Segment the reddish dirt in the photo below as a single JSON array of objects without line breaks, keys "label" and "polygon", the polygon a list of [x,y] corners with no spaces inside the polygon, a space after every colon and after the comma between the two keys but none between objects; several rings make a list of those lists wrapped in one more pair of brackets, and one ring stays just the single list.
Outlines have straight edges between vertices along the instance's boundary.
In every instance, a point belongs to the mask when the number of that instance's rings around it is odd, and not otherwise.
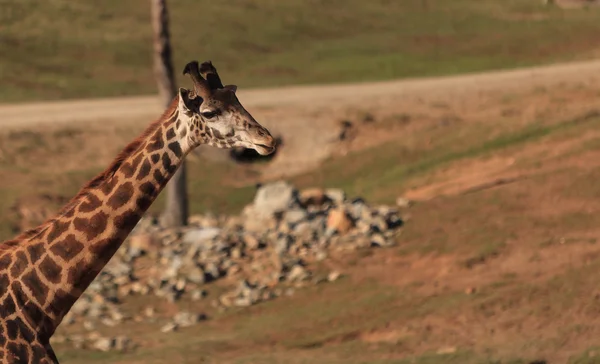
[{"label": "reddish dirt", "polygon": [[[246,312],[208,322],[204,329],[223,339],[215,341],[225,349],[213,354],[224,362],[234,362],[239,355],[286,352],[284,358],[313,358],[319,354],[327,355],[349,342],[375,346],[389,344],[387,358],[404,358],[429,352],[450,353],[463,349],[497,357],[545,358],[550,363],[561,363],[597,344],[600,327],[597,281],[600,269],[600,207],[598,182],[600,162],[600,147],[585,147],[586,143],[600,139],[599,132],[590,127],[578,133],[562,133],[504,150],[487,157],[461,158],[427,174],[405,196],[418,202],[404,213],[408,220],[395,249],[371,252],[359,258],[350,254],[335,256],[325,264],[348,275],[353,287],[363,288],[376,281],[383,289],[408,295],[327,321],[311,315],[317,324],[286,319],[296,327],[286,331],[262,324],[256,336],[229,339],[239,331],[238,319],[266,315],[296,315],[293,308],[334,299],[336,294],[348,300],[365,296],[359,292],[333,288],[286,298],[267,308],[259,305]],[[552,126],[598,109],[600,102],[600,61],[583,64],[428,80],[414,80],[357,86],[338,86],[259,90],[239,95],[252,112],[286,141],[281,153],[262,172],[271,178],[293,174],[318,166],[322,159],[395,141],[416,145],[434,144],[431,135],[439,135],[440,125],[472,128],[493,123],[489,133],[517,131],[537,123]],[[280,344],[319,335],[344,323],[349,327],[316,343],[316,348]],[[350,121],[344,141],[337,140],[342,119]],[[382,321],[368,327],[364,322],[374,315],[383,315]],[[154,338],[150,345],[168,345]],[[30,112],[29,105],[20,110]],[[164,312],[174,309],[165,305]]]},{"label": "reddish dirt", "polygon": [[[394,139],[403,134],[407,137],[436,123],[460,123],[474,119],[482,121],[489,117],[505,114],[513,114],[525,122],[548,113],[559,116],[595,102],[596,94],[584,92],[590,88],[596,88],[600,72],[600,60],[524,69],[433,78],[340,85],[297,86],[269,89],[239,90],[239,99],[259,121],[284,140],[284,145],[263,173],[270,178],[290,176],[316,167],[329,156],[375,145]],[[122,127],[124,119],[141,128],[160,114],[160,104],[154,96],[106,99],[32,103],[28,104],[0,105],[2,129],[40,127],[49,124],[68,124],[71,128],[92,121],[117,121]],[[346,143],[339,144],[340,121],[350,118],[353,122],[357,114],[373,114],[375,123],[354,122],[354,137]],[[419,139],[418,143],[428,143]]]}]

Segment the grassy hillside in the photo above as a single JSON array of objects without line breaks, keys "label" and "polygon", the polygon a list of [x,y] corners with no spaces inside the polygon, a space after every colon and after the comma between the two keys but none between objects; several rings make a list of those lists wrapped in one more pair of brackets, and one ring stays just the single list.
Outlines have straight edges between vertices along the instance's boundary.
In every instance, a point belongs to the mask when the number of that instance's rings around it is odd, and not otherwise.
[{"label": "grassy hillside", "polygon": [[[239,0],[225,1],[178,0],[170,2],[171,24],[176,72],[181,83],[180,68],[189,59],[212,59],[225,76],[225,82],[234,82],[244,87],[292,84],[375,80],[413,76],[435,75],[505,68],[586,57],[596,48],[600,10],[562,10],[541,6],[541,1],[521,0],[405,0],[401,1],[321,0]],[[3,3],[0,15],[0,102],[143,94],[155,93],[155,86],[151,69],[151,38],[149,2],[140,0],[125,1],[107,0],[102,2],[53,0],[43,1],[21,0]]]},{"label": "grassy hillside", "polygon": [[[467,364],[504,363],[597,363],[599,324],[597,283],[600,276],[598,256],[599,195],[600,114],[590,110],[564,118],[560,115],[524,120],[509,112],[486,120],[466,119],[450,127],[434,123],[411,136],[327,162],[320,168],[292,179],[298,186],[340,186],[354,196],[359,194],[371,201],[392,202],[401,191],[455,181],[468,185],[475,181],[463,179],[470,171],[484,171],[485,181],[494,180],[493,168],[503,161],[499,170],[504,177],[517,175],[518,179],[476,190],[444,195],[418,203],[403,213],[408,221],[394,248],[376,251],[360,251],[331,259],[330,264],[348,275],[332,285],[310,287],[295,296],[213,316],[207,323],[165,337],[134,323],[108,332],[128,332],[138,340],[154,340],[155,345],[142,347],[129,354],[108,354],[57,347],[65,363],[161,363],[167,360],[185,363],[208,362],[233,363],[463,363]],[[220,196],[196,195],[192,198],[194,209],[224,200],[227,208],[235,208],[252,197],[251,189],[235,189],[221,186]],[[194,163],[189,164],[194,190],[210,188],[216,182]],[[223,166],[210,172],[227,181],[235,171]],[[423,140],[428,135],[432,143],[414,144],[412,138]],[[201,311],[209,302],[189,303]],[[557,104],[570,102],[553,98]]]}]

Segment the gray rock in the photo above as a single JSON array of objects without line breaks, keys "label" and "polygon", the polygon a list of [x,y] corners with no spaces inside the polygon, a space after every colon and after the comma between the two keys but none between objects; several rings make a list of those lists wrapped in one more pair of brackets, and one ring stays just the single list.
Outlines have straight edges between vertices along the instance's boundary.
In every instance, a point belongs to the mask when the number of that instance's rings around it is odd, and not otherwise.
[{"label": "gray rock", "polygon": [[235,306],[240,307],[246,307],[250,306],[254,303],[251,299],[250,297],[240,297],[236,299],[235,299],[233,303]]},{"label": "gray rock", "polygon": [[67,326],[65,325],[71,325],[75,323],[75,319],[74,315],[75,315],[73,311],[69,311],[63,318],[61,325]]},{"label": "gray rock", "polygon": [[148,318],[156,316],[155,315],[155,311],[154,307],[149,306],[145,308],[143,312],[144,316],[148,317]]},{"label": "gray rock", "polygon": [[232,259],[240,259],[243,255],[242,250],[239,248],[237,247],[232,249],[230,255]]},{"label": "gray rock", "polygon": [[315,252],[315,259],[318,261],[322,261],[326,259],[328,255],[324,250],[323,250],[320,249]]},{"label": "gray rock", "polygon": [[111,350],[114,346],[115,343],[114,340],[115,339],[104,337],[95,341],[92,346],[94,349],[106,352]]},{"label": "gray rock", "polygon": [[289,235],[284,235],[276,240],[274,245],[274,249],[276,253],[280,256],[286,253],[287,253],[289,248],[292,243],[292,237]]},{"label": "gray rock", "polygon": [[290,183],[283,181],[278,181],[263,185],[258,189],[253,202],[254,209],[259,215],[270,216],[278,212],[284,211],[298,201],[298,192]]},{"label": "gray rock", "polygon": [[168,322],[168,323],[161,327],[160,331],[163,333],[167,333],[175,331],[178,329],[178,325],[176,323],[172,322]]},{"label": "gray rock", "polygon": [[380,233],[384,232],[388,229],[387,223],[384,217],[380,216],[377,216],[372,218],[370,222],[371,230],[372,231]]},{"label": "gray rock", "polygon": [[196,284],[204,284],[205,282],[205,274],[203,270],[201,268],[197,267],[193,267],[187,271],[186,276],[189,281]]},{"label": "gray rock", "polygon": [[96,328],[96,326],[92,321],[86,320],[83,322],[83,326],[85,330],[90,331],[95,330]]},{"label": "gray rock", "polygon": [[181,278],[177,280],[174,286],[174,290],[177,292],[184,292],[186,288],[187,283],[185,279],[183,278]]},{"label": "gray rock", "polygon": [[331,200],[337,205],[341,205],[345,200],[346,196],[344,191],[340,189],[332,188],[330,189],[326,189],[325,192],[326,197]]},{"label": "gray rock", "polygon": [[130,265],[121,261],[117,259],[110,260],[103,270],[103,272],[107,273],[113,276],[113,277],[126,276],[130,275],[133,269]]},{"label": "gray rock", "polygon": [[96,304],[94,305],[90,305],[89,308],[86,313],[86,316],[92,318],[97,318],[101,317],[103,313],[103,309],[101,305]]},{"label": "gray rock", "polygon": [[111,327],[117,326],[117,322],[116,321],[112,319],[107,317],[104,317],[100,320],[102,324],[106,326]]},{"label": "gray rock", "polygon": [[396,200],[396,206],[403,208],[405,208],[410,207],[411,203],[411,201],[407,199],[402,197],[398,197]]},{"label": "gray rock", "polygon": [[298,264],[292,266],[287,276],[288,280],[294,282],[298,281],[302,281],[308,278],[310,274],[308,272],[304,267]]},{"label": "gray rock", "polygon": [[314,223],[313,223],[306,221],[302,221],[298,223],[297,223],[292,230],[295,235],[300,236],[307,237],[312,236],[314,232],[313,227]]},{"label": "gray rock", "polygon": [[95,341],[103,337],[100,333],[96,331],[93,331],[87,334],[89,335],[86,336],[86,340],[91,341]]},{"label": "gray rock", "polygon": [[72,344],[75,349],[84,349],[86,344],[85,339],[83,336],[79,335],[73,335],[69,337],[69,340]]},{"label": "gray rock", "polygon": [[236,291],[235,291],[237,295],[242,296],[250,296],[250,294],[253,288],[247,280],[241,280],[237,287]]},{"label": "gray rock", "polygon": [[53,335],[50,340],[51,342],[51,344],[62,344],[66,342],[67,342],[67,337],[62,335]]},{"label": "gray rock", "polygon": [[114,349],[121,352],[125,352],[128,351],[134,347],[133,342],[126,336],[122,336],[122,335],[114,338]]},{"label": "gray rock", "polygon": [[371,237],[371,244],[372,246],[381,247],[386,247],[392,245],[392,244],[385,239],[382,234],[373,234]]},{"label": "gray rock", "polygon": [[183,234],[182,241],[184,244],[202,246],[207,246],[202,243],[209,241],[218,236],[221,231],[221,228],[211,227],[205,227],[207,228],[192,229],[187,231]]},{"label": "gray rock", "polygon": [[202,320],[206,319],[205,315],[196,313],[192,313],[188,311],[182,311],[178,313],[173,317],[173,322],[180,327],[188,327],[196,324]]},{"label": "gray rock", "polygon": [[242,240],[246,246],[248,250],[256,250],[260,248],[262,244],[261,244],[260,240],[251,234],[244,234],[242,238]]},{"label": "gray rock", "polygon": [[[148,298],[149,302],[159,297],[174,302],[186,294],[193,302],[202,299],[207,292],[199,288],[207,282],[227,276],[241,283],[232,290],[217,297],[214,311],[233,306],[246,307],[262,301],[294,293],[294,289],[313,284],[336,281],[342,275],[334,271],[326,275],[315,276],[303,262],[324,261],[333,251],[350,251],[365,247],[387,247],[396,240],[401,223],[398,206],[372,206],[359,199],[348,201],[343,191],[338,189],[303,189],[304,196],[298,196],[298,191],[288,183],[283,181],[267,184],[259,188],[252,204],[247,206],[239,216],[218,218],[209,214],[192,217],[188,228],[166,229],[152,223],[142,231],[143,237],[119,250],[110,263],[93,282],[64,319],[62,326],[66,329],[71,322],[81,322],[90,334],[97,335],[86,340],[91,345],[102,339],[94,329],[94,322],[113,326],[130,319],[140,322],[158,320],[152,307],[128,317],[119,308],[119,304],[130,295],[155,295]],[[182,312],[160,329],[169,332],[192,324],[199,318],[188,312]]]},{"label": "gray rock", "polygon": [[207,292],[205,290],[201,289],[197,289],[193,291],[192,290],[190,297],[191,295],[191,300],[196,301],[200,300],[205,297],[207,296]]},{"label": "gray rock", "polygon": [[363,201],[359,200],[355,201],[351,204],[347,205],[347,211],[349,212],[353,219],[359,220],[361,219],[365,219],[369,220],[371,216],[371,210]]},{"label": "gray rock", "polygon": [[217,265],[213,262],[209,262],[204,266],[204,270],[207,275],[212,279],[210,280],[215,280],[219,278],[221,275]]},{"label": "gray rock", "polygon": [[331,282],[335,281],[339,279],[341,275],[338,271],[333,271],[329,273],[327,279],[330,283]]},{"label": "gray rock", "polygon": [[307,211],[302,209],[296,208],[295,209],[287,210],[285,213],[285,221],[290,224],[295,225],[300,223],[307,219],[308,215]]},{"label": "gray rock", "polygon": [[181,257],[177,256],[175,256],[170,262],[170,266],[166,269],[162,275],[161,279],[166,280],[177,277],[179,273],[179,271],[183,265],[183,261]]}]

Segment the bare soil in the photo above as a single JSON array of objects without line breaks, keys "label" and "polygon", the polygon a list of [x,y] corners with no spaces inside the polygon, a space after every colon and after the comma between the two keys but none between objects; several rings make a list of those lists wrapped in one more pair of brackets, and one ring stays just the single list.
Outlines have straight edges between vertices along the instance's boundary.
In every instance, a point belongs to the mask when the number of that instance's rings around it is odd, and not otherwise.
[{"label": "bare soil", "polygon": [[[371,197],[388,203],[403,195],[415,204],[404,211],[406,223],[394,249],[333,255],[320,270],[340,270],[345,276],[339,282],[310,288],[291,297],[220,315],[184,332],[160,336],[155,329],[132,324],[124,330],[145,346],[130,354],[92,354],[60,347],[66,362],[156,363],[166,361],[183,362],[255,363],[259,362],[318,363],[438,363],[529,362],[542,359],[550,363],[594,363],[598,345],[600,304],[597,283],[600,278],[600,190],[598,183],[600,160],[600,61],[454,77],[348,85],[299,87],[240,91],[240,99],[253,115],[285,141],[275,159],[257,168],[258,176],[235,170],[218,171],[225,185],[235,182],[287,177],[301,186],[330,183],[329,174],[351,176],[379,172],[365,176],[376,185]],[[135,134],[160,111],[152,98],[124,99],[0,106],[5,138],[0,149],[22,169],[2,168],[0,178],[43,180],[45,174],[81,173],[81,165],[98,168],[109,160],[119,147]],[[403,180],[390,177],[385,171],[405,165],[420,170]],[[53,144],[52,162],[45,163],[39,150],[26,148],[32,144]],[[402,158],[388,161],[386,152],[407,149]],[[45,182],[57,192],[65,178]],[[201,311],[210,303],[183,303]],[[171,312],[176,306],[162,304],[163,313]],[[26,164],[43,174],[22,170]],[[208,150],[192,157],[197,163]],[[385,161],[384,169],[368,169]],[[36,138],[22,130],[40,132]],[[112,120],[125,114],[128,120]],[[131,302],[132,307],[141,307],[141,302]]]},{"label": "bare soil", "polygon": [[[333,155],[367,147],[400,137],[399,133],[410,134],[427,124],[432,119],[448,123],[455,121],[459,113],[461,119],[494,116],[500,113],[515,113],[527,120],[556,101],[554,94],[571,101],[569,94],[580,88],[595,87],[600,76],[600,61],[587,61],[542,67],[436,78],[321,86],[299,86],[270,89],[239,90],[239,98],[253,116],[284,141],[284,145],[263,173],[270,178],[285,177],[316,168],[321,161]],[[120,125],[133,123],[140,128],[161,113],[160,102],[154,97],[131,97],[125,98],[43,102],[28,104],[0,105],[0,125],[3,129],[14,128],[46,128],[48,123],[72,127],[99,120],[116,122]],[[367,113],[377,120],[390,121],[383,126],[370,128],[369,122],[353,126],[358,129],[350,143],[340,146],[339,137],[343,129],[339,122]],[[574,105],[560,102],[568,110],[588,107],[597,100],[591,94],[583,100],[578,99]],[[521,99],[511,103],[509,98]]]}]

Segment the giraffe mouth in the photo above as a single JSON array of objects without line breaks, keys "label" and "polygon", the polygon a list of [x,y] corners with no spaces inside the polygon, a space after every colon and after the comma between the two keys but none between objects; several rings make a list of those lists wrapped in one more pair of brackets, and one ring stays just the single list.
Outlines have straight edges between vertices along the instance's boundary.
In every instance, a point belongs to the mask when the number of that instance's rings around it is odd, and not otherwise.
[{"label": "giraffe mouth", "polygon": [[261,155],[267,155],[271,154],[276,150],[276,146],[275,144],[269,145],[257,143],[252,147]]}]

